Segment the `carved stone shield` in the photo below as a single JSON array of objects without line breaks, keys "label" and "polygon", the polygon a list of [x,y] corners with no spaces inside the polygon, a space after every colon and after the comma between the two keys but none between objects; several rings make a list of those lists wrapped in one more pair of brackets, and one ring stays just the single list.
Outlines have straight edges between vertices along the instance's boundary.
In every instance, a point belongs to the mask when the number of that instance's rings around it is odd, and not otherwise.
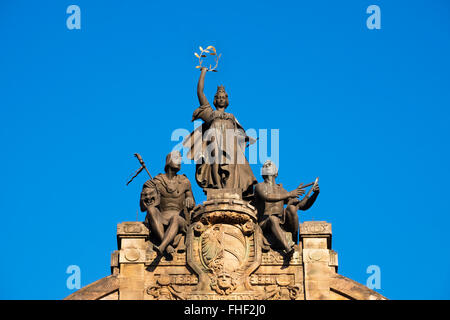
[{"label": "carved stone shield", "polygon": [[199,283],[196,293],[227,295],[236,292],[250,292],[251,288],[248,275],[256,269],[261,262],[261,251],[259,243],[260,232],[256,225],[256,213],[255,209],[242,201],[236,200],[231,201],[227,200],[223,204],[219,201],[205,202],[201,208],[193,214],[193,221],[189,228],[187,236],[187,259],[190,266],[199,275]]}]

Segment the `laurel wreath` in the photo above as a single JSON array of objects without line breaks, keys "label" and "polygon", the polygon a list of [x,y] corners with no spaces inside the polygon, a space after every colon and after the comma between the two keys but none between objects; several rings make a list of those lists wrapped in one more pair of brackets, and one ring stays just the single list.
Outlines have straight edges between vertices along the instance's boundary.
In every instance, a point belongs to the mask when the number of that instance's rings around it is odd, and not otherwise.
[{"label": "laurel wreath", "polygon": [[205,48],[204,50],[202,46],[199,46],[200,52],[200,54],[196,52],[194,54],[199,60],[199,65],[196,66],[196,68],[200,68],[205,67],[202,65],[204,61],[203,58],[206,58],[208,53],[212,56],[215,56],[215,61],[216,63],[214,67],[210,64],[208,69],[207,71],[217,72],[217,68],[219,60],[221,56],[221,54],[217,54],[216,50],[214,46],[209,46]]}]

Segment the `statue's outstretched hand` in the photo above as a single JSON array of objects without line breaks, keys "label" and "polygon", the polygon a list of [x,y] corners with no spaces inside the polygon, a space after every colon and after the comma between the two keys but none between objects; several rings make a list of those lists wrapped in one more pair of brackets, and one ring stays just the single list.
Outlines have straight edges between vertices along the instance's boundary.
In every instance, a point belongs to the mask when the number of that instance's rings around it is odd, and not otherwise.
[{"label": "statue's outstretched hand", "polygon": [[318,183],[314,185],[312,190],[314,191],[312,192],[319,193],[320,191],[319,184]]},{"label": "statue's outstretched hand", "polygon": [[304,194],[306,190],[302,189],[303,183],[301,183],[296,189],[290,192],[290,197],[295,198],[300,196]]}]

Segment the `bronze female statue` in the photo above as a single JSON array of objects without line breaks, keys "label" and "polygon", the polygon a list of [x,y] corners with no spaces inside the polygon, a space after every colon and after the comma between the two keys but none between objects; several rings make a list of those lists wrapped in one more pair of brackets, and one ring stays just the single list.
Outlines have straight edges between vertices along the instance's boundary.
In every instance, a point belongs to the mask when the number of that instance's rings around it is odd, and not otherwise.
[{"label": "bronze female statue", "polygon": [[246,135],[244,130],[236,119],[233,114],[225,112],[229,104],[228,96],[223,86],[219,86],[215,95],[213,104],[217,110],[212,109],[203,91],[205,76],[208,68],[201,68],[201,72],[197,88],[197,93],[200,105],[193,113],[192,121],[201,119],[205,122],[185,139],[185,146],[190,149],[188,157],[195,160],[197,164],[196,173],[196,180],[199,186],[205,189],[209,188],[216,189],[241,189],[244,197],[253,193],[253,185],[257,183],[249,164],[245,156],[245,147],[248,142],[252,143],[254,140]]}]

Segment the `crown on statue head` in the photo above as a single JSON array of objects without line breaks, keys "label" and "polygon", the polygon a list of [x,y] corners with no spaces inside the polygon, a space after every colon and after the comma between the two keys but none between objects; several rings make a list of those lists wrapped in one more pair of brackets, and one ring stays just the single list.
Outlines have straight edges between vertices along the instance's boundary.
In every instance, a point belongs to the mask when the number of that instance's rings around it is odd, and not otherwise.
[{"label": "crown on statue head", "polygon": [[217,95],[219,93],[226,93],[225,88],[223,85],[221,85],[217,87],[217,93],[216,91]]}]

